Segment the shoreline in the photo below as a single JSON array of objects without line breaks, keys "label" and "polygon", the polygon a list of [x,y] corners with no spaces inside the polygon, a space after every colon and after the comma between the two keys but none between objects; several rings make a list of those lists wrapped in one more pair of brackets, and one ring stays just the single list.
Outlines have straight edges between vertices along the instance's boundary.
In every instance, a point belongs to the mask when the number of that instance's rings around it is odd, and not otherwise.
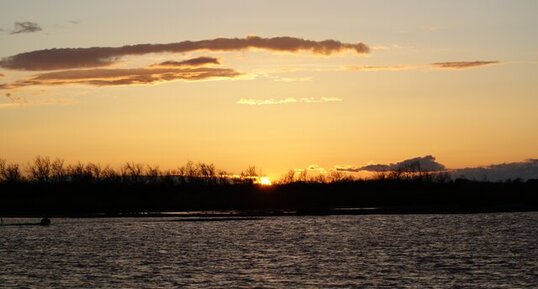
[{"label": "shoreline", "polygon": [[502,207],[464,207],[460,208],[442,207],[390,207],[368,208],[342,208],[320,209],[301,209],[279,210],[215,210],[160,212],[128,212],[106,213],[97,212],[93,213],[44,212],[28,213],[12,213],[0,216],[5,219],[12,218],[40,218],[46,216],[50,218],[153,218],[157,217],[166,218],[178,218],[182,219],[197,218],[248,218],[282,216],[324,216],[347,215],[413,215],[436,214],[440,215],[455,214],[513,213],[524,212],[538,212],[538,208],[531,206],[506,206]]}]

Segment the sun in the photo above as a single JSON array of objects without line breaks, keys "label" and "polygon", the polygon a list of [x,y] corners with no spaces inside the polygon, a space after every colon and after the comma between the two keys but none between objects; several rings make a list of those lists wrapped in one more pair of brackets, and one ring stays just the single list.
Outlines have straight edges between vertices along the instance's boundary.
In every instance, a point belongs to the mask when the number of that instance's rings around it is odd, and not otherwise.
[{"label": "sun", "polygon": [[268,186],[272,185],[272,183],[269,177],[260,177],[259,180],[259,184],[264,186]]}]

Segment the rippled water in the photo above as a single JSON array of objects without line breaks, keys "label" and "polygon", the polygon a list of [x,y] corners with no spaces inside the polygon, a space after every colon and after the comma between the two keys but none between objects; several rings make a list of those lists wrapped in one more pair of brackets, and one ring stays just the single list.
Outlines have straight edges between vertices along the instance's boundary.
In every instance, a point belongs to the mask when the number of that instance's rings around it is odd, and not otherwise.
[{"label": "rippled water", "polygon": [[[52,226],[0,227],[0,287],[9,288],[207,288],[538,288],[538,213],[500,213],[496,214],[451,215],[382,215],[360,216],[272,217],[259,220],[235,220],[216,222],[173,222],[174,218],[70,219],[53,219]],[[21,220],[7,219],[12,223]]]}]

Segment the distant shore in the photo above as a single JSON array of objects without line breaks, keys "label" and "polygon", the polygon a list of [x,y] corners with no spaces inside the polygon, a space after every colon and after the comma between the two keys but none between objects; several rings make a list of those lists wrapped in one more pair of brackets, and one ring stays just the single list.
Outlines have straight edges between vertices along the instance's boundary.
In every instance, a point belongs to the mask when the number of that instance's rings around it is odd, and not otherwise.
[{"label": "distant shore", "polygon": [[243,211],[234,210],[212,211],[193,211],[171,212],[144,212],[122,213],[85,213],[81,214],[73,213],[58,213],[52,212],[48,213],[34,214],[15,213],[2,215],[3,218],[40,218],[44,216],[51,218],[147,218],[151,217],[174,218],[184,219],[201,218],[243,219],[257,217],[288,216],[312,216],[335,215],[383,215],[400,214],[404,215],[409,214],[467,214],[490,213],[527,212],[538,211],[538,207],[534,206],[499,206],[497,207],[461,207],[457,208],[453,207],[390,207],[368,208],[340,208],[317,210],[265,210]]},{"label": "distant shore", "polygon": [[509,180],[502,182],[495,182],[440,178],[429,174],[417,174],[405,177],[361,180],[345,179],[330,182],[314,181],[296,181],[288,183],[265,185],[255,183],[251,180],[237,183],[223,182],[210,178],[199,178],[175,182],[158,179],[154,182],[128,178],[111,181],[100,179],[79,181],[51,182],[30,181],[14,183],[0,183],[0,217],[20,216],[43,217],[160,217],[211,216],[218,217],[241,216],[345,215],[392,214],[454,214],[500,212],[538,211],[538,180]]}]

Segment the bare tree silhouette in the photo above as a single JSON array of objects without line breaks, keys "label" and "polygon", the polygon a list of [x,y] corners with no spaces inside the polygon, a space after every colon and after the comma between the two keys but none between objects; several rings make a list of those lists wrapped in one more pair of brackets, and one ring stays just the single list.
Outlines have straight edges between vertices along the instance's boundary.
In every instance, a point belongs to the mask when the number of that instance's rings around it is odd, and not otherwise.
[{"label": "bare tree silhouette", "polygon": [[122,176],[128,182],[135,184],[139,183],[142,181],[142,177],[144,173],[144,165],[139,163],[129,162],[128,162],[121,168]]},{"label": "bare tree silhouette", "polygon": [[282,175],[283,176],[279,179],[278,183],[284,184],[288,184],[294,182],[295,172],[295,170],[289,170],[286,174]]},{"label": "bare tree silhouette", "polygon": [[55,183],[62,183],[64,180],[66,176],[66,170],[64,166],[64,162],[66,162],[62,159],[57,158],[52,162],[51,167],[51,174],[53,179]]},{"label": "bare tree silhouette", "polygon": [[23,176],[19,165],[17,164],[8,164],[5,159],[0,159],[0,182],[7,183],[17,183],[23,181]]},{"label": "bare tree silhouette", "polygon": [[31,176],[32,180],[42,183],[50,182],[49,181],[51,174],[52,168],[52,164],[49,157],[45,157],[37,156],[34,160],[33,164],[29,165],[29,169]]}]

